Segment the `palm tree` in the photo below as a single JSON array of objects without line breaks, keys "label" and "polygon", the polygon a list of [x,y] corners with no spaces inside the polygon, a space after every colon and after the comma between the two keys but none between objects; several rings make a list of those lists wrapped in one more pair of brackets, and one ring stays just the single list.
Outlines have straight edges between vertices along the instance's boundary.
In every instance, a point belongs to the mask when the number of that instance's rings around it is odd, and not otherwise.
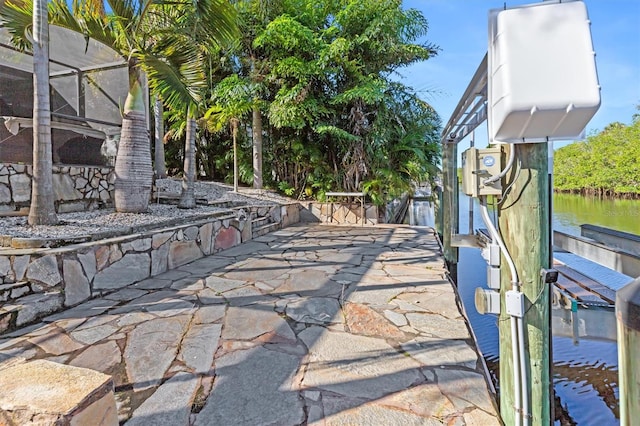
[{"label": "palm tree", "polygon": [[[32,195],[28,223],[32,225],[43,225],[54,224],[58,222],[55,210],[53,187],[52,166],[51,118],[50,107],[49,76],[49,20],[47,4],[46,0],[38,0],[35,4],[30,1],[14,5],[4,2],[0,3],[0,19],[4,27],[8,28],[12,36],[12,42],[19,48],[25,51],[32,50],[34,61],[33,162]],[[31,39],[27,34],[33,34]]]},{"label": "palm tree", "polygon": [[218,132],[228,123],[231,127],[233,142],[234,166],[234,192],[238,192],[238,167],[237,136],[238,128],[242,118],[251,111],[254,111],[255,101],[252,94],[254,91],[250,85],[236,74],[234,74],[219,82],[214,91],[212,98],[216,104],[208,110],[205,117],[209,130],[213,132]]},{"label": "palm tree", "polygon": [[33,150],[33,169],[32,192],[28,223],[32,225],[52,225],[58,222],[55,210],[53,186],[52,155],[50,99],[49,84],[49,34],[47,0],[37,0],[33,6],[33,47],[34,69]]},{"label": "palm tree", "polygon": [[192,109],[191,106],[188,110],[186,118],[186,131],[183,178],[182,185],[182,190],[178,206],[180,208],[188,209],[196,207],[194,185],[196,172],[195,155],[196,120],[193,116]]},{"label": "palm tree", "polygon": [[273,18],[283,12],[283,2],[279,0],[241,0],[236,2],[236,7],[239,11],[239,20],[242,36],[237,46],[236,52],[245,71],[247,77],[253,90],[254,101],[252,111],[253,176],[253,188],[262,189],[263,185],[263,118],[261,106],[266,87],[264,83],[268,60],[254,43],[257,34],[261,32]]},{"label": "palm tree", "polygon": [[[55,0],[50,6],[52,23],[77,32],[101,42],[119,52],[128,62],[128,95],[123,108],[122,128],[115,168],[116,177],[114,201],[117,212],[146,212],[150,197],[153,173],[152,168],[149,133],[146,124],[145,100],[146,96],[144,70],[148,74],[151,85],[166,102],[190,105],[196,96],[196,92],[187,81],[195,75],[189,67],[193,66],[191,50],[186,53],[179,53],[184,45],[185,38],[175,36],[176,26],[169,16],[180,10],[190,17],[195,17],[205,23],[198,31],[207,33],[211,40],[229,40],[234,38],[237,32],[234,10],[226,0],[178,0],[169,4],[163,0],[107,0],[112,12],[108,15],[101,14],[99,8],[94,7],[95,0],[77,0],[70,6],[65,0]],[[31,13],[23,7],[32,0],[7,0],[5,6],[17,15]],[[24,38],[26,24],[23,19],[13,19],[9,26],[14,38]],[[173,62],[177,59],[186,58],[186,62]]]},{"label": "palm tree", "polygon": [[157,178],[166,178],[165,154],[164,147],[164,132],[163,109],[162,101],[158,96],[154,96],[154,173]]},{"label": "palm tree", "polygon": [[[147,60],[144,66],[148,73],[152,89],[163,97],[168,105],[175,111],[184,111],[186,121],[185,152],[182,187],[182,191],[178,207],[183,208],[195,208],[195,192],[193,187],[196,177],[196,143],[196,119],[204,110],[205,91],[208,89],[205,68],[208,64],[207,57],[220,53],[219,44],[229,44],[235,40],[237,33],[234,20],[230,25],[230,31],[223,33],[213,30],[217,17],[213,17],[209,11],[192,13],[189,2],[165,10],[163,17],[168,22],[167,31],[158,35],[157,53],[162,60]],[[229,17],[235,17],[235,9],[228,5]]]}]

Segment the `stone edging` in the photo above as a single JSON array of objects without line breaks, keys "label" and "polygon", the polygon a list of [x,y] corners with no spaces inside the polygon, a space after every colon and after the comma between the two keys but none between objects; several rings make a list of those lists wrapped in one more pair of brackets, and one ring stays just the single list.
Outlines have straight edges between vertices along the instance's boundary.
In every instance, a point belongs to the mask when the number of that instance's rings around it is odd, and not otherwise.
[{"label": "stone edging", "polygon": [[[133,234],[80,243],[56,248],[12,249],[0,251],[0,272],[3,282],[0,286],[0,334],[36,321],[52,313],[74,306],[91,298],[99,297],[139,281],[250,240],[256,236],[300,221],[299,203],[272,206],[267,213],[264,207],[248,207],[250,214],[245,217],[230,210],[226,216],[205,218],[187,224],[170,226]],[[259,209],[264,214],[257,218]],[[260,225],[253,229],[253,222]]]}]

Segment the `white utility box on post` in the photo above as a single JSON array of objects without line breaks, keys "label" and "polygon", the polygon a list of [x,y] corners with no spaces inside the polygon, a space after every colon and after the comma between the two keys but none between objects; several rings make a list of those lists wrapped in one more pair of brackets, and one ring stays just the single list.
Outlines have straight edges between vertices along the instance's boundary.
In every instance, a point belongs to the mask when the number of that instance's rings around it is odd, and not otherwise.
[{"label": "white utility box on post", "polygon": [[478,149],[472,147],[462,152],[462,189],[465,194],[472,197],[477,197],[481,195],[501,195],[502,191],[501,184],[499,178],[496,182],[485,184],[486,180],[501,173],[501,147]]},{"label": "white utility box on post", "polygon": [[600,106],[600,94],[589,20],[585,4],[581,1],[565,1],[561,2],[545,1],[545,2],[507,9],[492,9],[489,14],[488,81],[488,127],[490,140],[513,143],[543,142],[560,139],[568,140],[581,138],[586,126]]}]

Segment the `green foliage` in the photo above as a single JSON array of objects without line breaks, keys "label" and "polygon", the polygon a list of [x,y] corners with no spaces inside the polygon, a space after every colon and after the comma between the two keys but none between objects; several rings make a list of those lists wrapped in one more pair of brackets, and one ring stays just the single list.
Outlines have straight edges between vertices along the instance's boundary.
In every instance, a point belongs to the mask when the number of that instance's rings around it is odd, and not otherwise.
[{"label": "green foliage", "polygon": [[[170,134],[165,143],[169,171],[179,172],[184,150],[184,123],[187,107],[198,111],[197,166],[201,178],[229,180],[232,175],[232,140],[235,132],[239,148],[240,181],[248,185],[252,180],[251,128],[257,115],[262,120],[264,183],[294,197],[322,197],[326,191],[367,191],[374,202],[382,204],[411,188],[413,183],[433,179],[439,161],[438,136],[440,121],[435,111],[409,88],[392,80],[391,76],[401,67],[428,59],[437,53],[437,48],[423,41],[428,29],[427,20],[418,10],[403,9],[401,0],[237,0],[232,2],[236,14],[225,14],[217,27],[204,24],[213,20],[212,11],[226,0],[196,0],[189,2],[162,0],[109,0],[113,14],[105,16],[92,12],[88,0],[73,1],[83,19],[65,16],[65,0],[54,0],[60,13],[56,19],[112,46],[145,70],[153,90],[165,101]],[[228,20],[236,17],[240,35],[236,43],[227,43],[236,33]]]},{"label": "green foliage", "polygon": [[277,187],[302,197],[320,196],[330,190],[358,191],[366,189],[374,201],[381,204],[410,188],[416,180],[428,180],[435,175],[439,156],[438,137],[439,120],[437,114],[408,88],[391,80],[389,75],[400,67],[428,58],[437,52],[433,46],[415,42],[426,34],[427,22],[419,11],[402,9],[400,0],[359,1],[353,0],[286,0],[270,2],[253,0],[239,3],[244,38],[239,70],[240,74],[261,83],[268,129],[265,159]]},{"label": "green foliage", "polygon": [[634,116],[633,124],[627,125],[618,122],[609,124],[603,131],[591,135],[583,142],[576,142],[559,149],[555,152],[554,165],[554,185],[557,190],[599,195],[630,196],[640,196],[640,120]]},{"label": "green foliage", "polygon": [[295,194],[296,188],[290,186],[286,181],[282,181],[278,183],[278,189],[283,193],[288,196],[291,196]]}]

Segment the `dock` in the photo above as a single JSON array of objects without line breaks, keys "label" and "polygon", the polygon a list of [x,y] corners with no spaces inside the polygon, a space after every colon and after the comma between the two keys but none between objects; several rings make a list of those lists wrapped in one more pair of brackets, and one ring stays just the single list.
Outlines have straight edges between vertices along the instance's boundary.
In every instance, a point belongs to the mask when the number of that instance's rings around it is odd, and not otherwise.
[{"label": "dock", "polygon": [[[615,309],[616,290],[600,280],[586,275],[555,259],[554,268],[559,271],[558,280],[554,285],[552,311],[554,318],[552,326],[554,334],[573,338],[576,343],[581,339],[589,339],[617,341]],[[633,277],[640,275],[640,257],[636,254],[640,248],[638,236],[592,225],[581,225],[581,237],[554,231],[554,244],[559,251],[567,251],[614,271]]]},{"label": "dock", "polygon": [[582,339],[608,340],[613,342],[617,341],[615,309],[615,291],[596,280],[583,274],[555,259],[554,268],[559,272],[557,281],[552,288],[552,313],[553,319],[552,323],[553,335],[571,337],[576,344]]},{"label": "dock", "polygon": [[168,271],[48,317],[41,322],[0,337],[0,362],[22,358],[27,362],[39,359],[96,370],[114,377],[119,422],[128,425],[256,425],[260,424],[321,425],[501,424],[485,370],[453,285],[449,282],[440,246],[432,229],[397,226],[334,226],[320,224],[291,226]]},{"label": "dock", "polygon": [[[551,325],[554,335],[570,337],[577,343],[581,339],[607,340],[615,342],[617,340],[615,310],[616,291],[599,280],[584,274],[554,257],[553,267],[558,273],[558,279],[553,285],[551,307],[553,320]],[[579,237],[556,231],[554,231],[554,243],[556,250],[570,252],[589,260],[595,261],[603,266],[620,273],[634,271],[640,267],[640,258],[628,251],[606,245],[585,237]],[[487,229],[479,228],[474,236],[455,236],[457,241],[472,247],[485,247],[492,241]],[[626,238],[627,245],[631,239]],[[597,227],[601,230],[606,228]]]}]

